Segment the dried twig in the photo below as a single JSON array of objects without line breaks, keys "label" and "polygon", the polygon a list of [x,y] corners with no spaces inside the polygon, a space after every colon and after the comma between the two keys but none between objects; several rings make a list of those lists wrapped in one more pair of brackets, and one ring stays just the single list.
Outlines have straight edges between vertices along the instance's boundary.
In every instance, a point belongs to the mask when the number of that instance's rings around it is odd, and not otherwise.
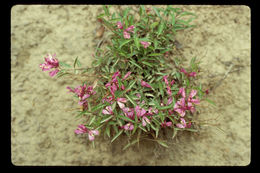
[{"label": "dried twig", "polygon": [[235,64],[231,64],[229,68],[223,77],[211,88],[211,91],[215,90],[223,81],[227,76],[230,72],[234,65]]}]

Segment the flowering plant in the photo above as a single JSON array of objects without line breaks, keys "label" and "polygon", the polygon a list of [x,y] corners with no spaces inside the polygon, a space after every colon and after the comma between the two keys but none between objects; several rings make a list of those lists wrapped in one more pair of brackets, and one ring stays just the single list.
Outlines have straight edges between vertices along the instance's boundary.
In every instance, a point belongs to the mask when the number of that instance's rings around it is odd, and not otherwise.
[{"label": "flowering plant", "polygon": [[[103,134],[112,138],[111,142],[117,139],[120,135],[125,134],[131,139],[135,136],[136,138],[127,144],[124,149],[135,143],[139,142],[143,135],[150,135],[161,145],[167,147],[167,144],[162,140],[158,139],[159,134],[164,128],[172,129],[173,138],[179,130],[196,132],[198,124],[193,120],[196,107],[204,98],[206,92],[202,90],[202,86],[197,84],[196,79],[199,75],[199,61],[193,57],[188,68],[183,68],[182,59],[170,56],[176,46],[176,33],[180,30],[190,28],[195,26],[190,24],[196,16],[192,13],[183,11],[179,8],[174,8],[168,5],[166,9],[153,7],[145,10],[144,6],[140,6],[137,18],[129,12],[134,9],[128,7],[121,13],[116,13],[110,14],[109,6],[103,6],[104,13],[98,16],[99,21],[111,32],[108,44],[106,48],[102,49],[98,47],[95,53],[91,68],[76,68],[82,65],[76,57],[73,67],[57,60],[55,55],[49,55],[45,59],[45,63],[40,65],[43,71],[54,70],[49,73],[50,76],[81,75],[85,73],[95,77],[94,81],[86,81],[81,85],[74,88],[69,86],[67,87],[68,91],[76,96],[81,109],[78,115],[86,117],[86,122],[79,125],[75,132],[77,134],[87,134],[89,140],[93,141],[96,135]],[[186,21],[184,17],[189,17]],[[74,73],[70,72],[73,68]]]}]

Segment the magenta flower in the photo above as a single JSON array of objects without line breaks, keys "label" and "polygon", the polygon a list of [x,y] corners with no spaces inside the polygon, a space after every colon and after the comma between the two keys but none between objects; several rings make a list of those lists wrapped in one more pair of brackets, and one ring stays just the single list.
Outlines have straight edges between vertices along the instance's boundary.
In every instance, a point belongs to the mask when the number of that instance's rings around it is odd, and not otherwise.
[{"label": "magenta flower", "polygon": [[114,97],[110,96],[102,99],[102,103],[106,102],[105,101],[111,104],[113,104],[113,100],[112,102],[113,98]]},{"label": "magenta flower", "polygon": [[131,72],[129,72],[131,71],[127,72],[125,76],[124,76],[122,80],[124,80],[128,78],[130,76]]},{"label": "magenta flower", "polygon": [[94,135],[99,135],[99,131],[97,130],[88,130],[88,137],[90,141],[93,141],[94,139]]},{"label": "magenta flower", "polygon": [[126,32],[130,32],[134,33],[134,27],[135,29],[134,25],[132,25],[126,29],[125,30]]},{"label": "magenta flower", "polygon": [[122,127],[126,130],[130,130],[130,131],[134,129],[134,125],[133,124],[129,122],[130,123],[128,123]]},{"label": "magenta flower", "polygon": [[180,72],[183,72],[186,76],[191,77],[196,77],[196,72],[193,72],[189,73],[183,68],[181,68]]},{"label": "magenta flower", "polygon": [[151,44],[149,42],[141,41],[141,43],[144,47],[145,49]]},{"label": "magenta flower", "polygon": [[124,38],[126,39],[130,39],[130,34],[128,32],[124,31],[123,34]]},{"label": "magenta flower", "polygon": [[81,134],[88,133],[88,137],[90,141],[93,141],[94,139],[94,135],[99,135],[99,131],[97,130],[90,130],[87,128],[82,124],[81,124],[77,126],[79,127],[74,131],[76,134]]},{"label": "magenta flower", "polygon": [[182,122],[175,125],[179,128],[183,128],[187,127],[187,126],[186,122],[184,118],[180,118],[181,121]]},{"label": "magenta flower", "polygon": [[82,124],[81,124],[79,126],[78,124],[78,128],[74,131],[76,134],[81,134],[86,133],[88,129]]},{"label": "magenta flower", "polygon": [[175,82],[176,81],[172,80],[170,84],[171,84],[171,87]]},{"label": "magenta flower", "polygon": [[145,116],[143,116],[142,119],[142,126],[146,126],[147,123],[150,124],[150,120]]},{"label": "magenta flower", "polygon": [[132,108],[125,107],[121,109],[123,110],[123,111],[126,116],[131,119],[134,119],[134,109]]},{"label": "magenta flower", "polygon": [[166,122],[165,120],[162,124],[161,122],[161,126],[164,127],[168,127],[172,126],[172,122],[170,121]]},{"label": "magenta flower", "polygon": [[163,75],[163,80],[167,86],[168,84],[169,86],[168,77],[167,75],[166,75],[164,77]]},{"label": "magenta flower", "polygon": [[111,106],[107,106],[106,108],[102,110],[102,113],[106,115],[113,115],[112,107]]},{"label": "magenta flower", "polygon": [[68,85],[67,90],[68,88],[69,92],[73,92],[74,93],[78,96],[79,100],[78,104],[82,106],[83,106],[84,109],[87,108],[88,104],[87,106],[87,101],[86,99],[90,97],[92,95],[96,94],[96,91],[93,90],[93,86],[89,86],[87,89],[86,84],[82,85],[84,86],[79,86],[74,89],[71,89]]},{"label": "magenta flower", "polygon": [[177,95],[181,94],[184,99],[186,97],[185,88],[183,87],[181,88],[180,88],[178,93],[177,94]]},{"label": "magenta flower", "polygon": [[149,88],[152,88],[149,84],[142,80],[141,81],[141,86]]},{"label": "magenta flower", "polygon": [[186,109],[185,102],[185,98],[181,98],[180,100],[175,103],[174,107],[174,111],[178,112],[180,115],[180,116],[184,117],[186,112],[185,113]]},{"label": "magenta flower", "polygon": [[128,100],[125,98],[117,98],[117,102],[120,108],[123,109],[125,106],[124,102],[125,104]]},{"label": "magenta flower", "polygon": [[147,111],[146,115],[151,115],[158,114],[158,109],[154,109],[151,107],[149,107],[148,112]]},{"label": "magenta flower", "polygon": [[146,110],[142,108],[138,105],[135,107],[136,114],[138,118],[143,116],[144,114],[145,116]]},{"label": "magenta flower", "polygon": [[59,71],[59,61],[55,58],[56,56],[56,54],[52,54],[54,55],[47,55],[47,59],[45,56],[44,60],[45,58],[45,63],[39,65],[43,72],[44,71],[48,71],[52,69],[54,69],[54,70],[49,72],[49,75],[52,77],[56,75]]},{"label": "magenta flower", "polygon": [[187,76],[192,77],[196,77],[196,72],[192,72]]},{"label": "magenta flower", "polygon": [[192,90],[190,93],[190,94],[187,101],[188,102],[187,105],[187,109],[191,111],[193,114],[196,110],[194,106],[192,105],[194,104],[199,104],[200,103],[199,99],[193,99],[193,98],[197,93],[197,91],[196,90]]},{"label": "magenta flower", "polygon": [[117,22],[117,28],[119,29],[123,29],[123,26],[121,22],[119,22],[121,21]]},{"label": "magenta flower", "polygon": [[167,105],[169,105],[173,102],[173,98],[170,96],[167,102]]}]

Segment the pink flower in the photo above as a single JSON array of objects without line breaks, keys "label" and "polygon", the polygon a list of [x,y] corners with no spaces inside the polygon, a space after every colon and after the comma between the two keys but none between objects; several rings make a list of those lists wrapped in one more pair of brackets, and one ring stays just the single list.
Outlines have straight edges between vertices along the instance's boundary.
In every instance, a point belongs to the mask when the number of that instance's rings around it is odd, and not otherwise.
[{"label": "pink flower", "polygon": [[183,72],[186,76],[191,77],[196,77],[196,72],[193,72],[189,73],[183,68],[181,68],[180,72]]},{"label": "pink flower", "polygon": [[134,129],[134,125],[132,123],[128,123],[122,127],[126,130],[130,130],[130,131]]},{"label": "pink flower", "polygon": [[132,108],[125,107],[121,109],[123,110],[123,111],[126,116],[131,119],[134,119],[134,109]]},{"label": "pink flower", "polygon": [[167,75],[166,75],[164,77],[163,75],[163,80],[167,86],[168,84],[169,86],[168,77]]},{"label": "pink flower", "polygon": [[82,124],[81,124],[79,126],[78,124],[78,128],[74,131],[76,134],[81,134],[86,133],[88,129]]},{"label": "pink flower", "polygon": [[167,105],[169,105],[173,102],[173,98],[171,97],[170,96],[167,102]]},{"label": "pink flower", "polygon": [[186,76],[188,74],[186,70],[183,68],[181,68],[180,72],[183,72]]},{"label": "pink flower", "polygon": [[47,59],[45,56],[44,60],[45,58],[45,63],[39,65],[43,72],[44,71],[48,71],[52,69],[54,69],[53,71],[49,72],[49,75],[52,77],[56,75],[59,71],[59,61],[55,58],[56,56],[56,54],[52,54],[54,55],[47,55]]},{"label": "pink flower", "polygon": [[125,104],[123,104],[127,102],[127,99],[125,98],[117,98],[117,102],[120,108],[123,109],[125,106]]},{"label": "pink flower", "polygon": [[123,29],[123,26],[121,22],[119,22],[121,21],[117,22],[117,28],[119,29]]},{"label": "pink flower", "polygon": [[153,115],[155,114],[153,113],[158,114],[158,109],[154,109],[154,111],[152,107],[149,107],[148,112],[147,111],[146,115]]},{"label": "pink flower", "polygon": [[113,103],[112,99],[113,101],[113,97],[112,96],[108,96],[110,97],[107,97],[103,99],[102,98],[102,102],[103,104],[105,100],[107,102],[111,104]]},{"label": "pink flower", "polygon": [[187,101],[188,102],[187,105],[187,109],[191,111],[193,113],[196,111],[194,106],[192,105],[195,104],[199,104],[200,103],[199,99],[193,99],[193,98],[197,93],[197,91],[196,90],[192,90],[190,93],[190,94]]},{"label": "pink flower", "polygon": [[164,127],[169,127],[173,124],[172,123],[171,121],[167,122],[165,120],[162,124],[161,122],[161,126]]},{"label": "pink flower", "polygon": [[135,27],[133,26],[135,25],[132,25],[126,29],[125,30],[125,31],[134,33],[134,31],[133,31]]},{"label": "pink flower", "polygon": [[93,141],[94,139],[94,135],[99,135],[99,131],[97,130],[90,130],[87,128],[82,124],[78,125],[78,127],[75,131],[76,134],[79,134],[88,133],[88,137],[90,141]]},{"label": "pink flower", "polygon": [[142,108],[138,105],[135,107],[135,109],[137,117],[142,117],[144,114],[145,116],[146,110]]},{"label": "pink flower", "polygon": [[123,34],[124,38],[126,39],[130,39],[130,34],[128,32],[124,31]]},{"label": "pink flower", "polygon": [[180,88],[178,93],[177,94],[177,95],[181,94],[184,99],[186,97],[185,88],[183,87],[181,88]]},{"label": "pink flower", "polygon": [[186,122],[184,118],[180,118],[181,121],[182,122],[175,125],[179,128],[183,128],[187,127],[187,126]]},{"label": "pink flower", "polygon": [[88,130],[88,137],[90,141],[93,141],[94,139],[94,135],[99,135],[99,131],[97,130]]},{"label": "pink flower", "polygon": [[56,69],[50,72],[49,73],[50,76],[52,77],[56,75],[59,71],[59,69]]},{"label": "pink flower", "polygon": [[142,119],[142,126],[146,126],[147,123],[150,124],[150,120],[145,116],[143,116]]},{"label": "pink flower", "polygon": [[102,113],[106,115],[112,115],[113,114],[112,107],[111,106],[107,106],[106,108],[102,110]]},{"label": "pink flower", "polygon": [[131,72],[129,72],[131,71],[127,72],[125,76],[124,76],[122,80],[124,80],[130,76]]},{"label": "pink flower", "polygon": [[141,79],[141,84],[143,87],[152,88],[149,84],[142,80]]},{"label": "pink flower", "polygon": [[180,100],[175,103],[174,107],[174,111],[178,112],[180,115],[180,116],[184,117],[186,112],[185,113],[186,109],[185,102],[185,98],[181,98]]},{"label": "pink flower", "polygon": [[192,72],[187,76],[192,77],[196,77],[196,72]]},{"label": "pink flower", "polygon": [[68,85],[67,90],[68,88],[69,92],[73,92],[74,93],[78,96],[79,100],[78,104],[82,106],[83,106],[84,109],[87,108],[88,104],[87,106],[87,101],[86,99],[90,97],[92,95],[96,94],[96,91],[93,90],[93,86],[89,86],[87,89],[86,84],[82,85],[84,86],[79,86],[74,89],[71,89]]},{"label": "pink flower", "polygon": [[141,41],[141,44],[145,47],[143,48],[147,48],[150,44],[149,42]]},{"label": "pink flower", "polygon": [[172,80],[170,84],[171,84],[171,87],[175,82],[176,81]]}]

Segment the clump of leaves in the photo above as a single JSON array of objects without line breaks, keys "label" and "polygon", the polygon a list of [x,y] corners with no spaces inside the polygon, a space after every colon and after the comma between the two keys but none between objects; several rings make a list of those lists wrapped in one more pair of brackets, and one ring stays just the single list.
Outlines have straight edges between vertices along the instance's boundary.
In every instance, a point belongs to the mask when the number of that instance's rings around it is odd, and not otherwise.
[{"label": "clump of leaves", "polygon": [[[67,88],[74,94],[82,108],[78,115],[86,117],[86,122],[78,127],[74,132],[78,134],[87,133],[90,141],[93,141],[95,135],[102,133],[110,138],[112,142],[125,133],[130,139],[128,144],[123,148],[125,149],[141,140],[145,136],[149,136],[163,146],[168,147],[166,143],[158,137],[163,128],[167,128],[172,129],[172,137],[176,136],[178,130],[185,130],[194,132],[198,131],[193,115],[196,111],[196,105],[199,104],[205,95],[201,85],[196,84],[196,79],[198,76],[200,62],[195,58],[192,59],[188,68],[184,69],[182,66],[182,60],[176,57],[170,56],[175,46],[175,38],[178,31],[193,27],[195,26],[190,23],[195,19],[196,15],[171,6],[164,8],[151,7],[153,9],[146,9],[141,5],[137,14],[133,15],[129,13],[134,9],[130,7],[121,12],[111,14],[110,10],[111,6],[103,6],[104,12],[97,17],[107,29],[111,33],[107,39],[111,41],[104,49],[99,48],[95,55],[91,68],[78,68],[80,65],[78,58],[75,59],[73,68],[76,75],[82,75],[87,72],[91,76],[95,77],[95,82],[87,87],[88,81],[85,81],[82,85],[75,88]],[[71,66],[60,62],[58,77],[69,74]]]}]

